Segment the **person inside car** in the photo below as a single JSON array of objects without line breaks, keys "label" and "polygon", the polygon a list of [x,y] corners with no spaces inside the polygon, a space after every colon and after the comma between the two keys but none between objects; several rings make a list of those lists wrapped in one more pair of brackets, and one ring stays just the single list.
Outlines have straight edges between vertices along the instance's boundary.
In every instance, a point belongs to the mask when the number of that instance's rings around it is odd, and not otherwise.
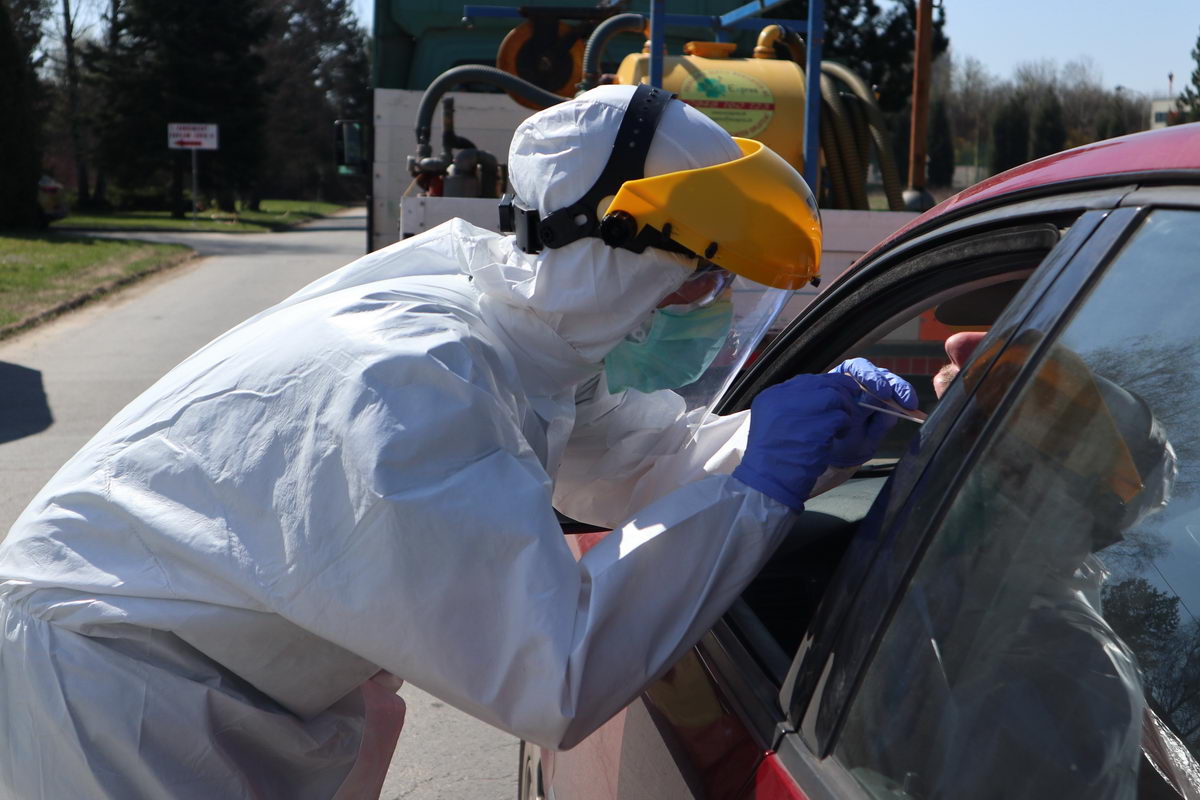
[{"label": "person inside car", "polygon": [[[1047,356],[949,511],[939,543],[943,569],[912,589],[942,610],[930,615],[922,639],[934,643],[938,668],[912,667],[913,680],[937,674],[941,679],[910,687],[924,698],[918,706],[895,707],[892,712],[913,717],[901,728],[913,736],[908,742],[860,743],[864,763],[892,766],[883,773],[904,776],[910,790],[927,797],[1056,796],[1110,798],[1135,797],[1146,770],[1140,754],[1148,752],[1167,781],[1187,779],[1188,768],[1172,768],[1172,763],[1196,763],[1148,706],[1136,656],[1103,617],[1102,590],[1110,574],[1102,552],[1168,502],[1175,473],[1175,455],[1163,428],[1143,399],[1092,371],[1078,355],[1058,345]],[[939,399],[957,378],[973,388],[981,376],[963,369],[986,333],[957,333],[945,342],[949,362],[933,379]],[[1000,400],[1005,390],[990,375],[976,396],[986,407]],[[1000,384],[1006,384],[1004,370],[1023,364],[1028,352],[1018,342],[1015,359],[999,355]]]},{"label": "person inside car", "polygon": [[[363,258],[315,282],[204,346],[125,408],[59,471],[22,514],[0,550],[0,795],[25,798],[377,797],[404,717],[395,681],[406,680],[488,723],[546,747],[570,748],[619,710],[691,647],[738,595],[791,527],[819,474],[869,458],[887,425],[856,403],[865,390],[912,407],[911,387],[884,371],[857,364],[846,374],[801,376],[759,394],[750,412],[716,420],[672,390],[697,380],[728,340],[751,349],[757,340],[736,326],[729,273],[786,291],[815,275],[821,232],[812,197],[794,169],[757,143],[734,139],[701,114],[657,89],[607,86],[536,114],[516,130],[508,165],[516,196],[506,203],[509,237],[456,220]],[[615,531],[577,563],[564,540],[554,509]]]}]

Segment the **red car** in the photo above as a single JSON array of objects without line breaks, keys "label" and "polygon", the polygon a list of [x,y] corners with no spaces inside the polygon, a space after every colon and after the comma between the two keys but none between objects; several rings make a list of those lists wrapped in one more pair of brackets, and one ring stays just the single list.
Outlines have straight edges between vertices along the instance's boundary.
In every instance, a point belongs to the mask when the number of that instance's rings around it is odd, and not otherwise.
[{"label": "red car", "polygon": [[[848,357],[863,356],[904,375],[918,387],[926,423],[899,422],[878,456],[841,487],[813,499],[770,564],[704,639],[641,697],[576,748],[559,754],[523,745],[519,797],[557,800],[859,798],[1200,798],[1200,357],[1200,147],[1200,125],[1187,125],[1105,141],[1043,159],[990,179],[942,203],[862,258],[796,319],[723,400],[723,411],[744,409],[757,392],[796,373],[824,371]],[[946,361],[943,340],[960,331],[987,331],[972,357],[939,400],[929,379]],[[583,550],[603,533],[572,537]]]}]

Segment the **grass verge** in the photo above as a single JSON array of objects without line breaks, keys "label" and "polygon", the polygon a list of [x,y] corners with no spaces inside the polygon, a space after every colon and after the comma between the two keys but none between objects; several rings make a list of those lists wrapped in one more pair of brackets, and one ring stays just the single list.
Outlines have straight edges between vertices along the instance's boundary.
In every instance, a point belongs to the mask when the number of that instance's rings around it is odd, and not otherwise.
[{"label": "grass verge", "polygon": [[190,214],[184,219],[173,218],[168,211],[139,211],[81,214],[74,214],[51,224],[53,230],[107,230],[259,233],[286,229],[307,221],[327,216],[343,208],[338,204],[303,201],[263,200],[258,211],[243,210],[235,213],[215,211],[205,211],[198,214],[194,223]]},{"label": "grass verge", "polygon": [[195,253],[185,246],[80,236],[65,236],[52,233],[15,233],[0,235],[0,339],[104,294],[127,283],[190,258]]}]

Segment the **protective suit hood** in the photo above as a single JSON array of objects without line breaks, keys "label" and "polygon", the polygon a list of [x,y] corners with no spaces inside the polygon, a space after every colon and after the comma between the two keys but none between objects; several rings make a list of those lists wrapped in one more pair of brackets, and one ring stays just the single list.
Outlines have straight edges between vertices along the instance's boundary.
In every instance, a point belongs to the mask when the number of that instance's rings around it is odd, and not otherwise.
[{"label": "protective suit hood", "polygon": [[[597,239],[583,239],[565,247],[528,257],[511,246],[512,238],[505,239],[513,255],[506,262],[511,268],[500,281],[488,280],[473,268],[481,289],[487,296],[529,308],[550,324],[587,360],[597,364],[625,335],[642,323],[661,299],[677,288],[696,265],[693,259],[651,248],[640,255],[606,246]],[[515,193],[523,202],[546,213],[572,204],[588,191],[604,169],[626,107],[635,89],[630,86],[605,86],[531,116],[516,130],[509,153],[510,176]],[[645,173],[649,176],[723,163],[742,155],[730,136],[710,119],[682,102],[672,102],[665,110],[647,155]],[[526,256],[523,264],[515,256]]]}]

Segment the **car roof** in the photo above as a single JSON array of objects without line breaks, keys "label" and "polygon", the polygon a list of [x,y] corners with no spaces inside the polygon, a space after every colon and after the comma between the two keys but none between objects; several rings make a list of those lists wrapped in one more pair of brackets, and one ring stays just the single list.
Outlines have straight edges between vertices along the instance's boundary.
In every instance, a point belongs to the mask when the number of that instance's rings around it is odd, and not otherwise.
[{"label": "car roof", "polygon": [[1009,197],[1101,180],[1109,177],[1118,178],[1132,174],[1196,171],[1200,178],[1200,122],[1133,134],[1089,144],[1029,162],[987,179],[947,199],[898,230],[861,258],[858,263],[865,262],[880,250],[942,218],[957,216],[967,210]]}]

